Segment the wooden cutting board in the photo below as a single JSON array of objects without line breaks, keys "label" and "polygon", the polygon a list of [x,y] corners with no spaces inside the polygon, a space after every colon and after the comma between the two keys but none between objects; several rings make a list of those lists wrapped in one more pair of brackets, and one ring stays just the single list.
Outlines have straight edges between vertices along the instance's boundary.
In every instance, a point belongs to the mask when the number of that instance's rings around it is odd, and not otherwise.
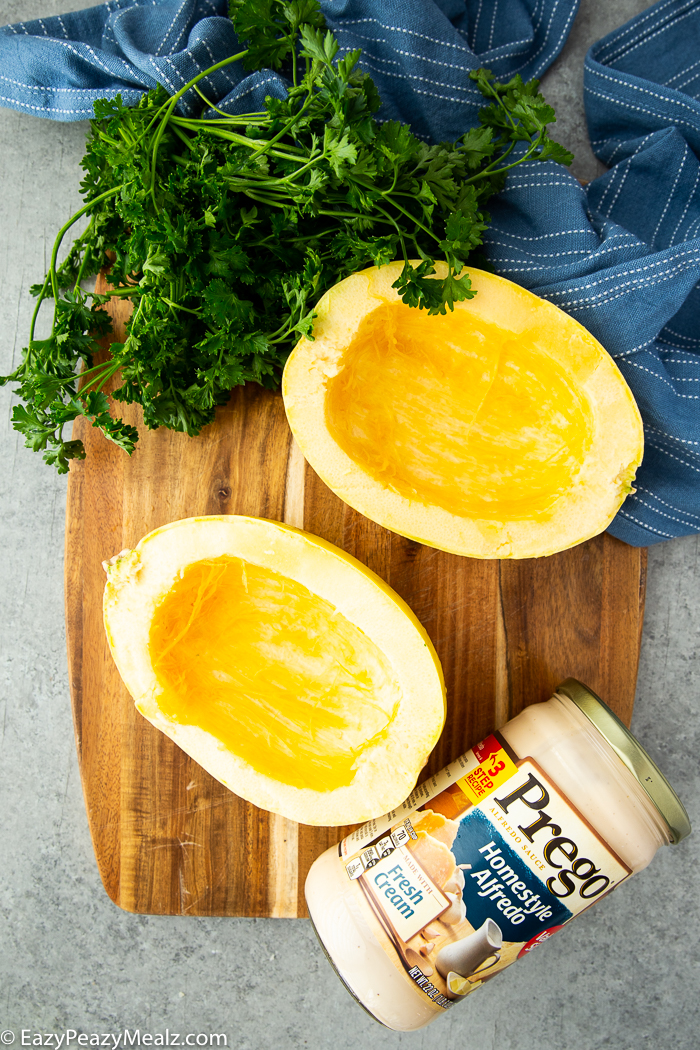
[{"label": "wooden cutting board", "polygon": [[[286,521],[334,542],[379,574],[407,601],[429,632],[444,667],[449,708],[444,732],[425,772],[431,774],[529,704],[547,699],[558,682],[573,675],[601,694],[627,723],[633,706],[644,604],[646,553],[603,535],[564,553],[540,560],[485,562],[449,555],[396,536],[359,515],[336,498],[305,463],[291,437],[280,396],[252,386],[236,390],[211,426],[197,440],[162,429],[151,433],[140,425],[140,411],[128,405],[122,415],[141,430],[141,440],[130,459],[81,419],[73,432],[86,443],[87,460],[72,464],[68,484],[65,577],[70,684],[79,761],[92,840],[104,888],[115,903],[129,911],[155,914],[305,916],[303,885],[310,863],[348,830],[305,827],[259,810],[231,793],[138,714],[111,660],[102,624],[101,602],[105,576],[100,563],[166,522],[193,515],[239,513]],[[128,304],[113,303],[116,340],[123,340]]]}]

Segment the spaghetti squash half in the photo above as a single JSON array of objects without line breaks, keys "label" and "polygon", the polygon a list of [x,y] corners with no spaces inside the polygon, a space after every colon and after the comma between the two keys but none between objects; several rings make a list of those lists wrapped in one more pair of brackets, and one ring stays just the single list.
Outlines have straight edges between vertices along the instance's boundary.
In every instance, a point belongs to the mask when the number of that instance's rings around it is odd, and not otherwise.
[{"label": "spaghetti squash half", "polygon": [[366,820],[397,806],[407,797],[440,734],[445,716],[444,685],[440,664],[427,633],[406,604],[383,581],[354,558],[320,538],[277,522],[238,516],[187,518],[156,530],[106,564],[108,577],[104,595],[104,622],[113,657],[138,710],[224,785],[259,807],[311,825],[343,825]]},{"label": "spaghetti squash half", "polygon": [[[283,379],[283,395],[289,423],[305,457],[328,486],[349,505],[390,530],[445,551],[480,558],[522,558],[546,555],[572,546],[606,529],[630,490],[643,450],[642,422],[633,396],[611,356],[582,325],[552,304],[509,281],[478,270],[469,270],[476,296],[441,317],[407,307],[392,287],[402,268],[399,262],[353,274],[325,294],[318,304],[313,339],[303,338],[289,357]],[[445,264],[437,263],[437,274],[444,277]]]}]

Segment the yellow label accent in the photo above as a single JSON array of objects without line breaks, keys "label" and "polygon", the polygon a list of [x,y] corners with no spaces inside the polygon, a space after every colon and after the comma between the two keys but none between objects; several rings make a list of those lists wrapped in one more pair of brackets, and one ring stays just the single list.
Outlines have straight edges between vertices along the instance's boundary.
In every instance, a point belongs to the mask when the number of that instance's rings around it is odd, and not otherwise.
[{"label": "yellow label accent", "polygon": [[477,805],[518,772],[517,767],[506,752],[500,745],[494,736],[489,736],[473,750],[476,756],[480,761],[478,765],[463,777],[457,781],[461,789],[472,804]]}]

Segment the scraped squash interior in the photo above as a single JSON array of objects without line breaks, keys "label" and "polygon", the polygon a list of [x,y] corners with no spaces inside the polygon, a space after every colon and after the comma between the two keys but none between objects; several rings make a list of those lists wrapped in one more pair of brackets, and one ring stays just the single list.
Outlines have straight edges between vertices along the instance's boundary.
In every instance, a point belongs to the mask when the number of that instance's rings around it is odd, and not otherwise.
[{"label": "scraped squash interior", "polygon": [[238,558],[226,556],[189,563],[155,609],[149,636],[150,657],[160,690],[158,706],[173,722],[201,727],[256,771],[283,784],[326,792],[352,783],[361,754],[385,738],[401,702],[401,689],[394,669],[375,643],[331,604],[288,576]]},{"label": "scraped squash interior", "polygon": [[535,333],[518,335],[462,310],[439,318],[388,300],[365,316],[350,344],[344,349],[340,371],[327,382],[325,406],[327,429],[337,444],[360,468],[388,488],[409,499],[439,506],[451,513],[506,522],[524,518],[543,521],[579,472],[594,437],[591,410],[575,377],[539,345]]}]

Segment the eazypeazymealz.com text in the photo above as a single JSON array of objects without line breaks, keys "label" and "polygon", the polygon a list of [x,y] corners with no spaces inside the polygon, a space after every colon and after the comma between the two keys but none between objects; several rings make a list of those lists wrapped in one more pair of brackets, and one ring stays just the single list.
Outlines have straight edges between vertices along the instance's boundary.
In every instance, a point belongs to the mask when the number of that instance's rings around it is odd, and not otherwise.
[{"label": "eazypeazymealz.com text", "polygon": [[78,1047],[105,1047],[111,1050],[128,1050],[132,1047],[228,1047],[227,1035],[220,1033],[180,1033],[167,1029],[163,1032],[147,1032],[137,1028],[132,1030],[126,1028],[117,1032],[88,1033],[70,1029],[60,1032],[36,1032],[30,1029],[22,1029],[17,1044],[23,1047],[47,1047],[53,1050],[66,1050]]}]

